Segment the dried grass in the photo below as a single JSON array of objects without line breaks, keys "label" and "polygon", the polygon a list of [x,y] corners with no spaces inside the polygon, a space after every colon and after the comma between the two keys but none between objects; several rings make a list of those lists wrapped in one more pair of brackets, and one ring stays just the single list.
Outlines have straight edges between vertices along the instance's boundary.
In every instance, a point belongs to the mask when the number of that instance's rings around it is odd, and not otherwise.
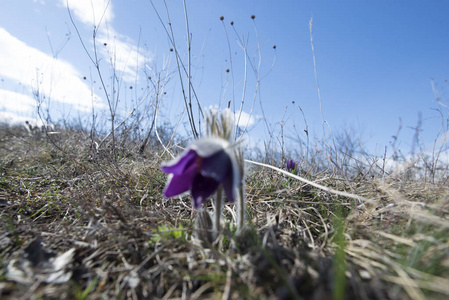
[{"label": "dried grass", "polygon": [[159,169],[158,149],[151,149],[142,156],[131,149],[120,149],[117,161],[109,159],[108,153],[98,153],[92,149],[90,139],[82,132],[64,130],[53,143],[45,136],[35,137],[18,128],[2,127],[0,149],[0,219],[0,295],[1,299],[46,298],[95,299],[99,298],[138,299],[295,299],[420,299],[447,299],[449,283],[449,187],[420,182],[405,182],[391,179],[351,182],[351,188],[346,181],[323,175],[313,181],[340,191],[347,191],[371,200],[361,207],[356,200],[332,194],[292,180],[273,170],[254,167],[247,174],[247,207],[249,226],[237,236],[232,220],[236,216],[232,203],[223,211],[228,222],[220,238],[209,246],[199,241],[194,229],[197,212],[192,210],[189,198],[163,199],[161,195],[166,179]]}]

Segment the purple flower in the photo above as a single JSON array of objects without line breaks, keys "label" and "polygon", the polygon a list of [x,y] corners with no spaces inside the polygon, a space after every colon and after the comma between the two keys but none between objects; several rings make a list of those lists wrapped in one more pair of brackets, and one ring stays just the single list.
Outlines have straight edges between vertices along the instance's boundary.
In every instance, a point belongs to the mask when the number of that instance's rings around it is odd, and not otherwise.
[{"label": "purple flower", "polygon": [[297,166],[298,162],[294,162],[293,160],[288,160],[286,164],[286,166],[287,170],[291,172],[291,171],[295,170],[296,166]]},{"label": "purple flower", "polygon": [[221,184],[229,201],[234,202],[234,189],[235,183],[238,183],[239,177],[233,151],[229,146],[229,142],[219,138],[203,138],[192,143],[180,156],[169,162],[163,163],[162,167],[162,171],[170,174],[167,185],[164,191],[164,197],[171,197],[190,191],[193,201],[194,206],[197,210],[204,201],[214,193]]}]

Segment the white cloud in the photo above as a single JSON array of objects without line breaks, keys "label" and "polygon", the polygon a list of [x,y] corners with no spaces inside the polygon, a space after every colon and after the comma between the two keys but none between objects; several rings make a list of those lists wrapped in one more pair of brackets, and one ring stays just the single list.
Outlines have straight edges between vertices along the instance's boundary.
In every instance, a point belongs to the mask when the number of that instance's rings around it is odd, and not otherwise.
[{"label": "white cloud", "polygon": [[239,112],[235,112],[235,124],[241,127],[245,127],[248,126],[248,127],[254,124],[256,119],[254,116],[242,111],[241,114]]},{"label": "white cloud", "polygon": [[[39,50],[28,45],[12,35],[0,26],[0,57],[5,58],[0,60],[0,76],[10,79],[21,84],[23,88],[23,93],[17,93],[6,90],[0,90],[0,105],[2,119],[18,120],[21,122],[35,110],[36,103],[31,93],[38,89],[41,97],[54,102],[73,105],[73,109],[87,112],[91,110],[93,101],[96,109],[102,109],[106,107],[101,98],[102,94],[95,94],[79,72],[70,62],[55,58]],[[116,32],[111,23],[114,18],[111,2],[107,0],[69,0],[69,5],[74,17],[85,25],[92,26],[96,25],[98,29],[97,40],[100,57],[103,63],[111,63],[112,57],[115,70],[124,81],[134,82],[139,68],[150,62],[152,56],[138,48],[133,40]],[[59,4],[65,7],[67,3],[66,0],[60,0]],[[41,4],[46,4],[41,0],[35,0]]]},{"label": "white cloud", "polygon": [[[2,111],[0,111],[0,122],[4,122],[10,124],[14,124],[21,123],[25,125],[25,121],[29,121],[31,120],[30,117],[26,117],[22,115],[18,114],[14,112]],[[34,119],[33,118],[33,124],[37,122]]]},{"label": "white cloud", "polygon": [[10,91],[6,90],[0,90],[0,107],[7,111],[22,112],[29,113],[33,111],[36,107],[36,102],[31,96]]},{"label": "white cloud", "polygon": [[5,29],[0,28],[0,56],[7,59],[0,59],[0,75],[16,80],[32,90],[39,88],[41,94],[56,101],[71,104],[77,109],[84,111],[90,111],[93,99],[96,106],[100,108],[105,106],[100,102],[100,98],[97,94],[92,94],[90,89],[81,78],[81,76],[75,68],[70,64],[62,60],[54,58],[28,45],[9,34]]},{"label": "white cloud", "polygon": [[[146,53],[136,47],[136,42],[129,38],[116,32],[113,26],[112,22],[114,18],[113,7],[111,1],[105,0],[72,0],[67,4],[75,17],[84,24],[93,27],[94,25],[98,29],[96,41],[98,51],[118,72],[118,74],[122,73],[122,79],[127,82],[133,82],[136,78],[136,74],[140,67],[151,62],[153,55]],[[66,6],[66,0],[60,0],[60,5]]]},{"label": "white cloud", "polygon": [[[48,126],[53,127],[53,125],[52,124],[44,123],[42,120],[35,116],[34,117],[28,114],[25,115],[20,113],[5,111],[0,111],[0,123],[5,123],[11,125],[22,125],[27,128],[30,124],[32,127],[36,126],[40,127],[45,124]],[[27,125],[26,123],[27,121],[29,125]]]},{"label": "white cloud", "polygon": [[68,6],[74,14],[74,16],[84,24],[94,26],[104,22],[109,23],[114,17],[112,10],[112,5],[110,0],[60,0],[60,4],[65,8],[68,3]]},{"label": "white cloud", "polygon": [[[380,158],[377,162],[378,167],[385,170],[391,177],[395,177],[409,171],[409,176],[412,176],[416,179],[433,176],[437,179],[443,179],[444,176],[447,176],[447,167],[449,164],[449,150],[445,146],[440,150],[438,147],[434,153],[431,146],[419,153],[414,155],[408,154],[398,160],[394,160],[391,156],[387,158],[385,162]],[[432,176],[431,169],[434,163],[436,164],[435,168],[435,172]],[[439,142],[446,142],[446,133]]]}]

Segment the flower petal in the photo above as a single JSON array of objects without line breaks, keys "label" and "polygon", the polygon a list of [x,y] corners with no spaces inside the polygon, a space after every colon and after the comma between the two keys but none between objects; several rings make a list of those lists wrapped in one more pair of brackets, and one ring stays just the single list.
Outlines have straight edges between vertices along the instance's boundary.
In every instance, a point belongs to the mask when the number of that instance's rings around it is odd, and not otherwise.
[{"label": "flower petal", "polygon": [[293,162],[292,160],[288,160],[286,164],[287,171],[288,169],[289,171],[293,169]]},{"label": "flower petal", "polygon": [[192,150],[186,153],[188,154],[178,161],[178,164],[171,166],[163,166],[162,169],[164,172],[168,172],[172,173],[168,179],[168,183],[165,189],[164,194],[165,197],[172,197],[180,194],[185,192],[189,190],[195,177],[199,172],[199,168],[198,157],[195,152]]},{"label": "flower petal", "polygon": [[178,157],[177,158],[165,163],[163,163],[162,167],[162,171],[166,173],[172,173],[176,175],[180,175],[187,171],[187,169],[192,168],[198,161],[198,156],[196,152],[191,149],[183,153]]},{"label": "flower petal", "polygon": [[202,138],[197,140],[193,142],[190,146],[191,149],[195,150],[198,155],[203,158],[209,157],[229,147],[229,142],[223,139],[215,137],[209,137],[205,138]]},{"label": "flower petal", "polygon": [[201,174],[197,174],[193,180],[191,188],[191,192],[194,204],[194,206],[196,209],[200,208],[201,204],[218,189],[219,182],[212,178],[203,176]]},{"label": "flower petal", "polygon": [[189,190],[191,183],[191,181],[185,179],[183,176],[170,174],[172,175],[169,176],[168,182],[164,191],[163,195],[168,198],[171,197],[181,194]]},{"label": "flower petal", "polygon": [[201,174],[204,176],[213,178],[220,183],[224,181],[226,176],[230,176],[232,179],[232,164],[231,159],[226,150],[221,150],[209,157],[203,159],[201,166]]}]

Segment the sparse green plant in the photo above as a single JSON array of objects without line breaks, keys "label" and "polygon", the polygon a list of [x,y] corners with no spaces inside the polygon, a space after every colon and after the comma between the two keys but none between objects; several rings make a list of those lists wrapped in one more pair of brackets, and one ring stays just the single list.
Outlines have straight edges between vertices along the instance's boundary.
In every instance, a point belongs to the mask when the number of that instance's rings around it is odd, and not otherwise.
[{"label": "sparse green plant", "polygon": [[160,225],[157,229],[153,229],[154,233],[150,240],[153,242],[162,242],[171,241],[172,239],[176,239],[182,241],[186,241],[187,239],[187,235],[186,230],[183,226],[179,225],[178,227],[170,227],[166,225]]}]

